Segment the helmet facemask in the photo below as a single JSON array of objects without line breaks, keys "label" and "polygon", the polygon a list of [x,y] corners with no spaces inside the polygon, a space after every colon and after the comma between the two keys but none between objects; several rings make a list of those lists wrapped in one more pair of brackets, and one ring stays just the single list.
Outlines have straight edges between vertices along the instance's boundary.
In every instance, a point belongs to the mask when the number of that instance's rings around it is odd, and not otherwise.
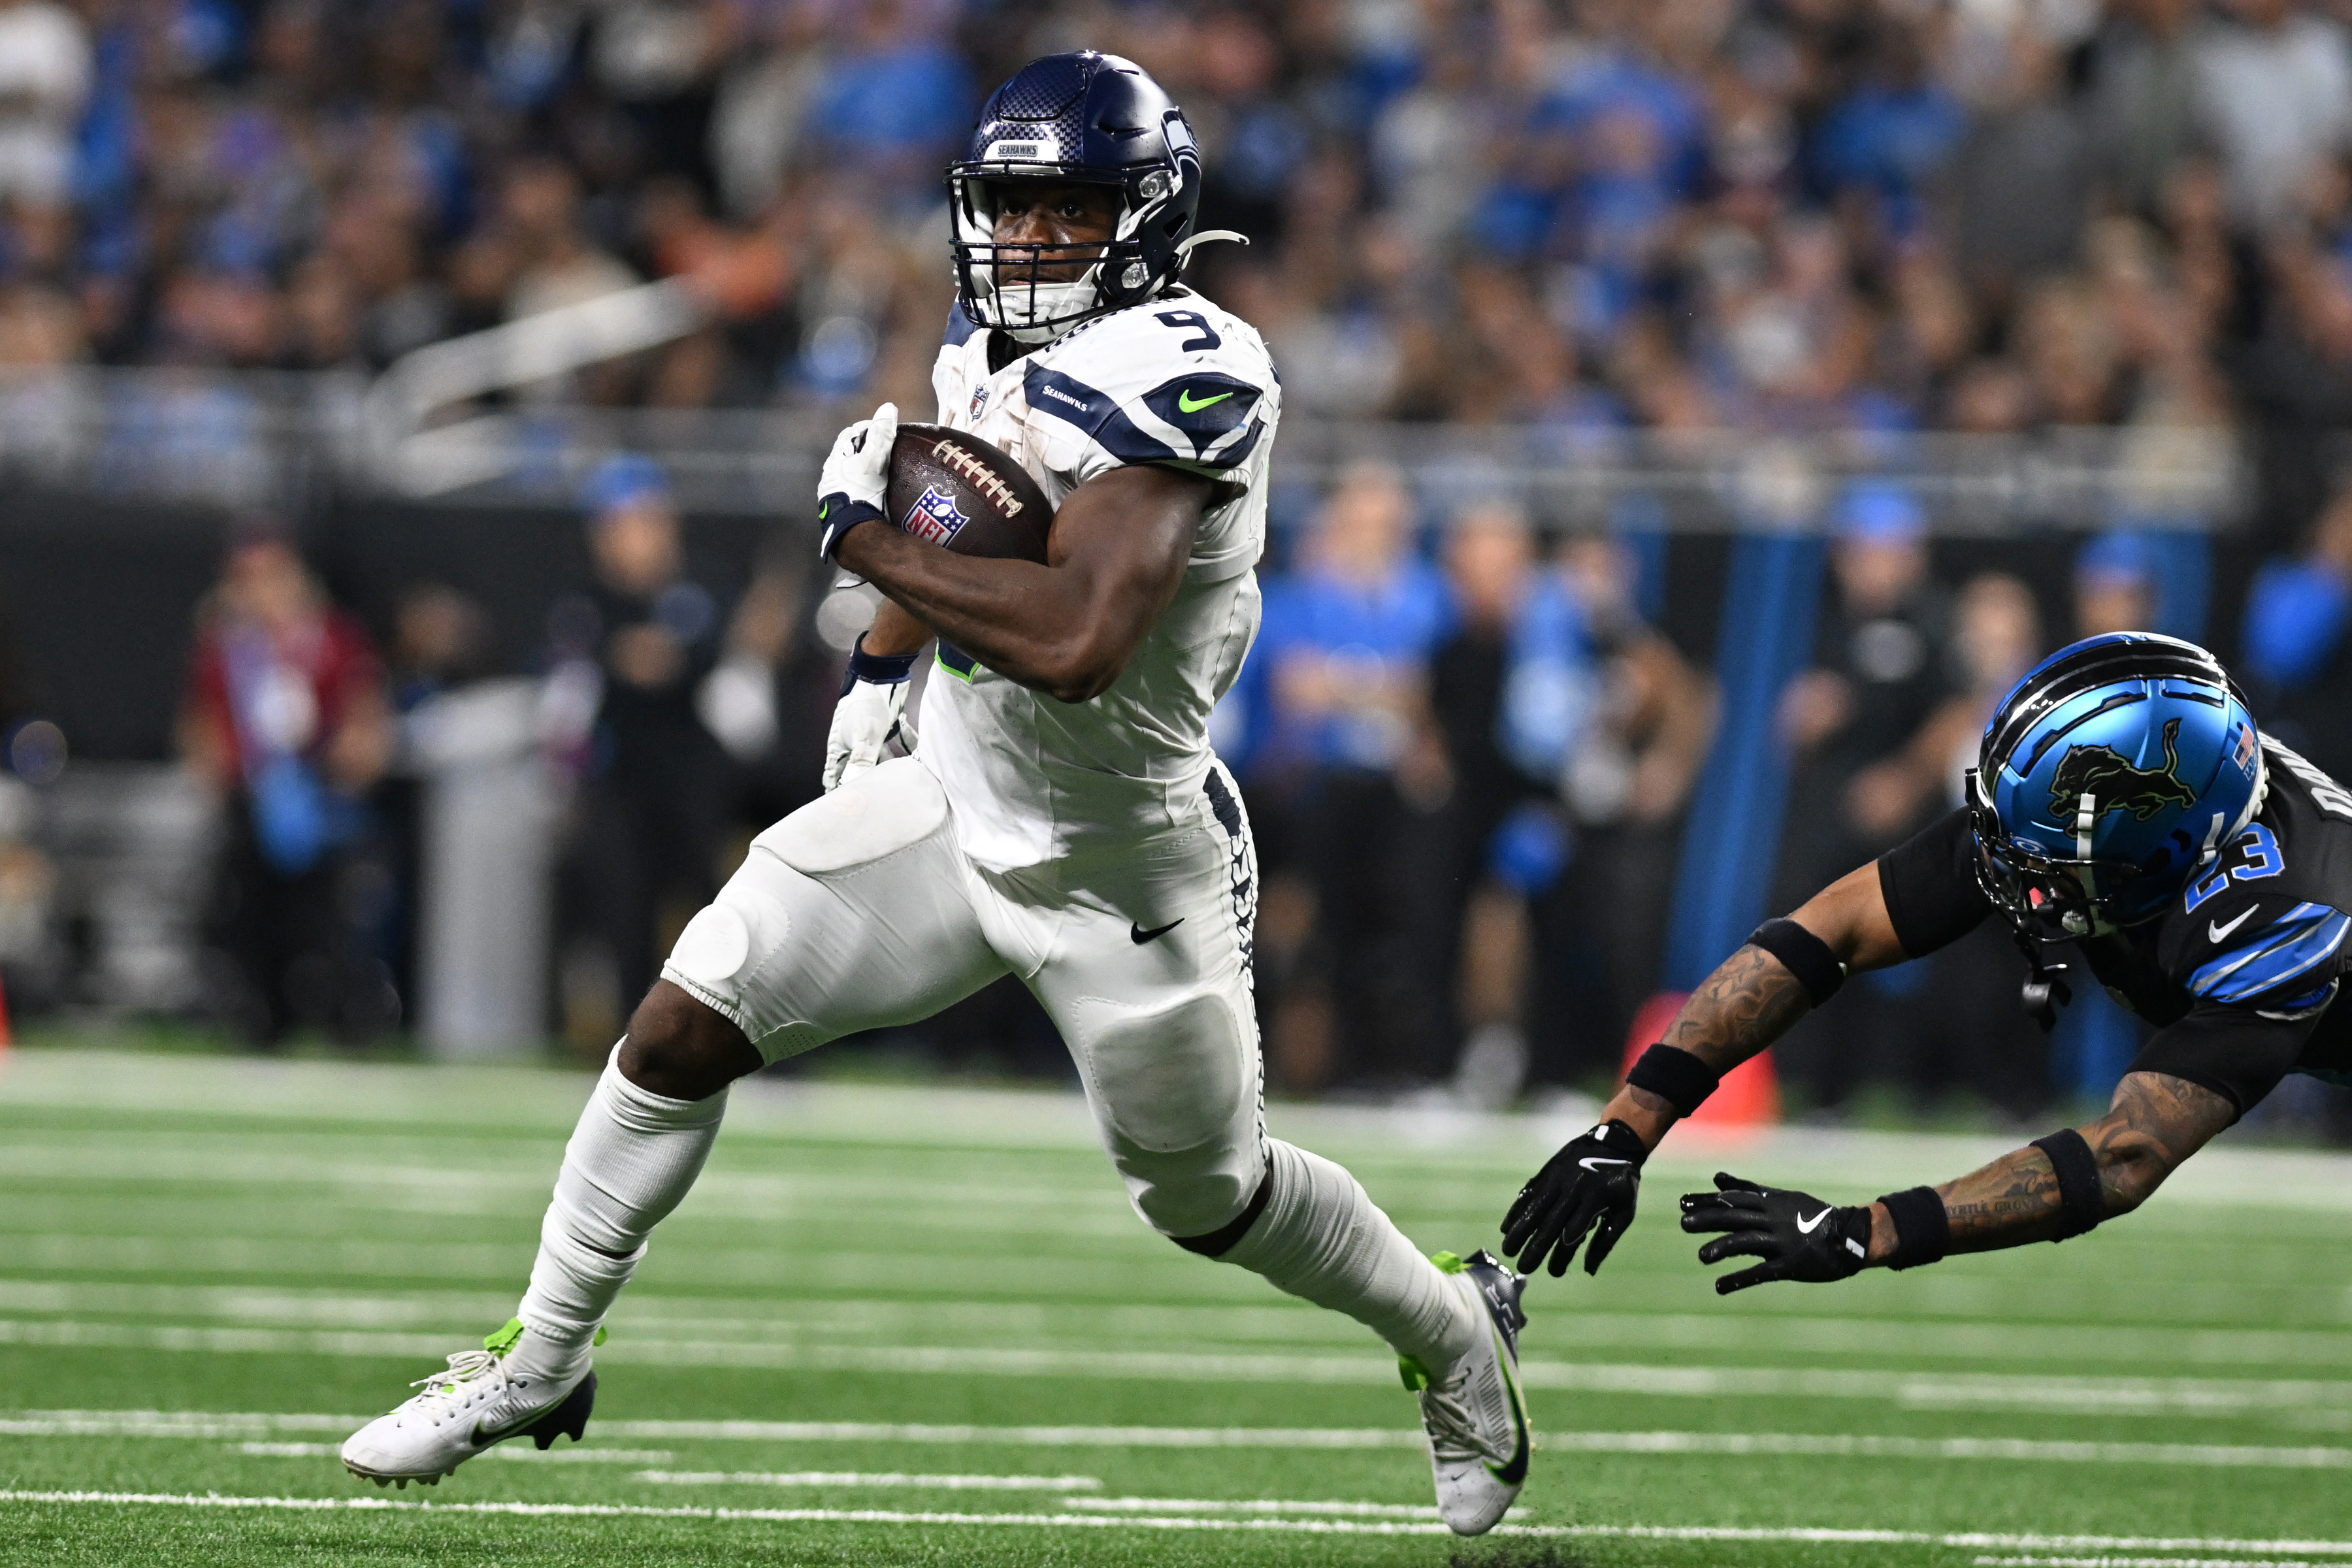
[{"label": "helmet facemask", "polygon": [[[996,329],[1025,345],[1043,344],[1094,315],[1139,301],[1175,280],[1173,274],[1155,279],[1146,260],[1142,232],[1170,207],[1180,184],[1173,171],[1149,165],[1115,180],[1084,177],[1058,165],[992,161],[957,165],[949,174],[952,255],[966,313],[976,325]],[[1101,186],[1119,193],[1119,210],[1108,240],[1067,245],[999,242],[995,237],[996,187],[1013,180]]]}]

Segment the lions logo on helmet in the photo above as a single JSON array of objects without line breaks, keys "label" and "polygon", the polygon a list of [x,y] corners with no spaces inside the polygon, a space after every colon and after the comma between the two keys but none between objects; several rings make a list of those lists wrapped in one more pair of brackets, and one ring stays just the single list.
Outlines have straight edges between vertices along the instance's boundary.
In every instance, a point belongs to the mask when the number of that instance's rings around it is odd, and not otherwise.
[{"label": "lions logo on helmet", "polygon": [[2120,633],[2091,638],[2063,649],[2029,673],[2005,699],[1984,732],[1979,768],[1969,775],[1969,798],[1985,891],[2021,937],[2047,937],[2049,922],[2075,936],[2141,923],[2159,914],[2196,871],[2247,826],[2262,800],[2262,760],[2255,726],[2234,683],[2210,653],[2184,641],[2151,634]]}]

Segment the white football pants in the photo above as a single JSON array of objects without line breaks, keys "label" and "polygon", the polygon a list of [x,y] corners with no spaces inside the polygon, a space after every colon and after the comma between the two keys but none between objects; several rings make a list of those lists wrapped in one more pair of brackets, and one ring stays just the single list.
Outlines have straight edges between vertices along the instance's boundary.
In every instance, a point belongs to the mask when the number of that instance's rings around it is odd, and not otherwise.
[{"label": "white football pants", "polygon": [[767,1060],[783,1059],[852,1032],[920,1020],[1010,972],[1033,989],[1072,1052],[1102,1139],[1141,1218],[1170,1237],[1204,1237],[1238,1218],[1267,1172],[1261,1062],[1248,968],[1256,890],[1255,854],[1237,790],[1216,765],[1170,831],[1009,875],[972,864],[956,845],[944,792],[919,761],[901,757],[870,769],[761,834],[736,876],[683,932],[662,974],[737,1024]]}]

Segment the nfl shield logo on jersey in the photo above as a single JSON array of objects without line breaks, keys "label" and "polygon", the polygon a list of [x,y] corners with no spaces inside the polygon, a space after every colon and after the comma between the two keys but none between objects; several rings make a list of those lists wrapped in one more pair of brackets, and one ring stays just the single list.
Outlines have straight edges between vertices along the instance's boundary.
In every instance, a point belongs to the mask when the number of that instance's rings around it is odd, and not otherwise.
[{"label": "nfl shield logo on jersey", "polygon": [[905,532],[945,547],[970,521],[959,509],[950,496],[943,494],[935,487],[927,487],[902,524]]},{"label": "nfl shield logo on jersey", "polygon": [[977,420],[989,399],[990,388],[983,385],[974,389],[970,404],[969,417]]}]

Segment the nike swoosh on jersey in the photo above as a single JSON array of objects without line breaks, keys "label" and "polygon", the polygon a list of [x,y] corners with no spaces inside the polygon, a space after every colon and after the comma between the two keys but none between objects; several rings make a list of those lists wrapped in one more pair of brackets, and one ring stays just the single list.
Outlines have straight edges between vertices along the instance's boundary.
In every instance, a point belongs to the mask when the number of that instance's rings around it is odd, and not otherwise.
[{"label": "nike swoosh on jersey", "polygon": [[2249,907],[2226,924],[2216,922],[2209,922],[2209,940],[2219,943],[2247,921],[2255,911],[2254,907]]},{"label": "nike swoosh on jersey", "polygon": [[1826,1207],[1809,1220],[1801,1216],[1797,1217],[1796,1224],[1801,1234],[1811,1235],[1832,1211],[1831,1207]]},{"label": "nike swoosh on jersey", "polygon": [[1136,946],[1150,942],[1184,922],[1184,917],[1179,919],[1165,925],[1148,931],[1134,922],[1130,921],[1130,940]]},{"label": "nike swoosh on jersey", "polygon": [[1196,402],[1192,401],[1192,395],[1187,389],[1179,393],[1178,406],[1181,411],[1187,414],[1197,412],[1233,396],[1233,392],[1227,392]]}]

